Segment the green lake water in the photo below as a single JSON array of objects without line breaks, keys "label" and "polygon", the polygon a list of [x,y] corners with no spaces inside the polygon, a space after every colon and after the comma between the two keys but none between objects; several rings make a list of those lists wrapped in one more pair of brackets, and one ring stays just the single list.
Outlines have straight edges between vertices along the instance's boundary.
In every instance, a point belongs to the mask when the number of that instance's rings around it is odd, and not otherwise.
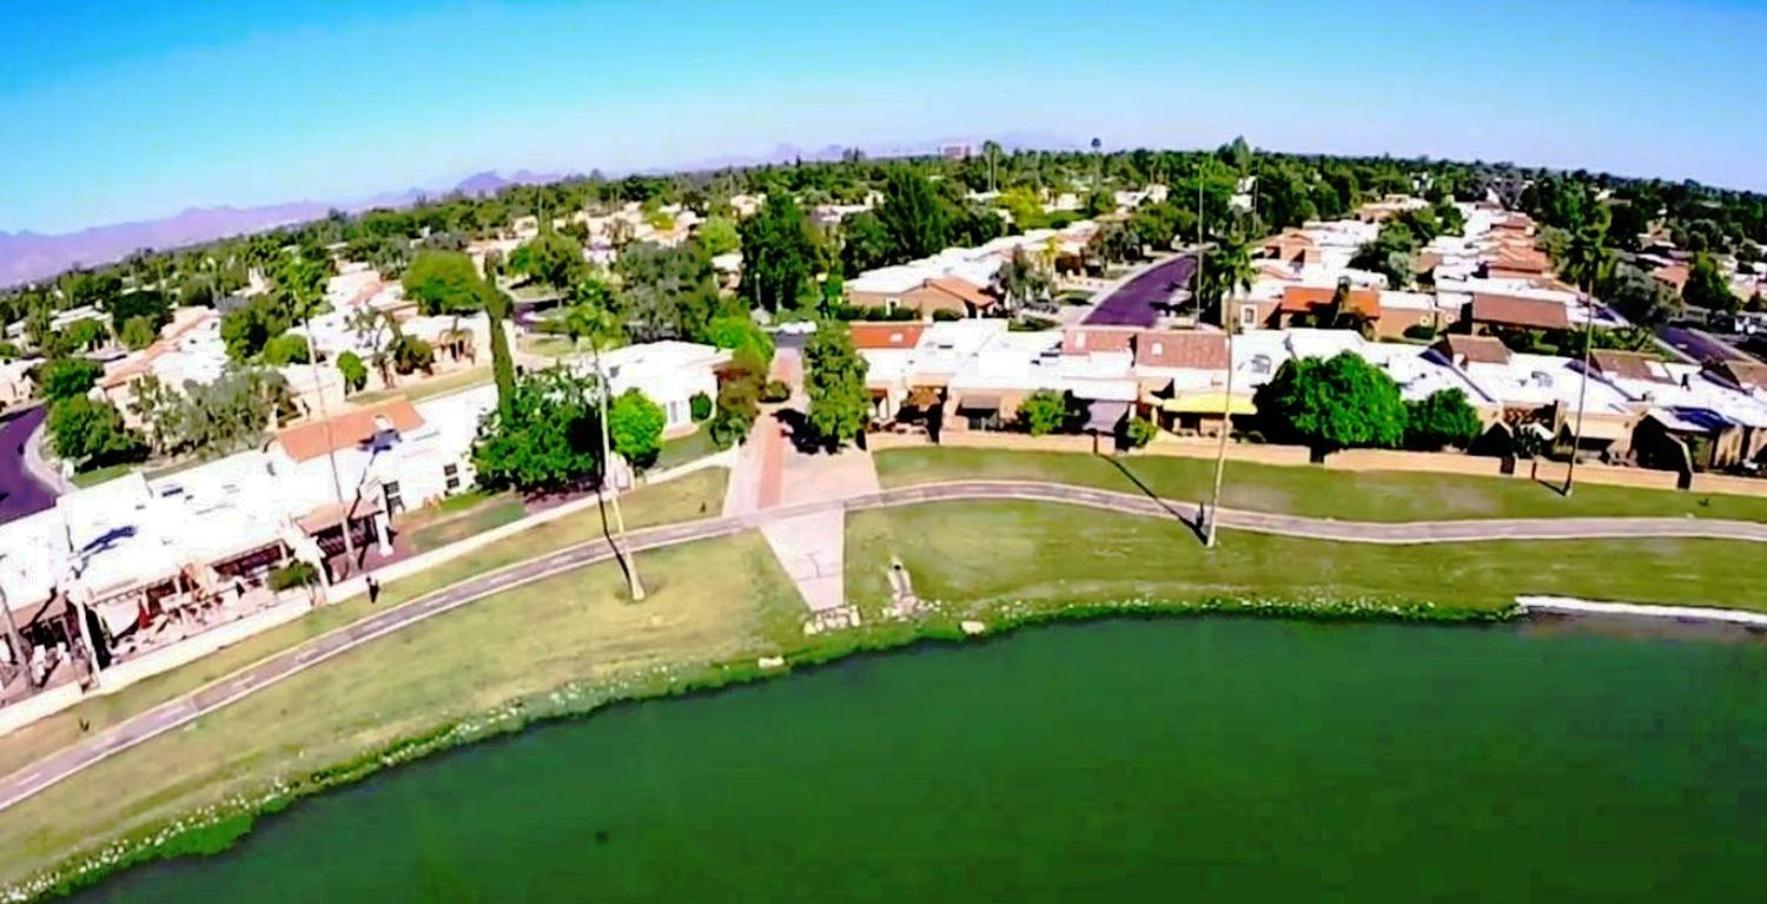
[{"label": "green lake water", "polygon": [[1027,631],[985,643],[875,656],[720,693],[622,707],[426,760],[293,806],[219,857],[159,863],[116,876],[84,895],[92,901],[672,900],[1027,900],[1378,901],[1759,900],[1767,871],[1767,644],[1759,636],[1574,625],[1463,627],[1201,618],[1110,621]]}]

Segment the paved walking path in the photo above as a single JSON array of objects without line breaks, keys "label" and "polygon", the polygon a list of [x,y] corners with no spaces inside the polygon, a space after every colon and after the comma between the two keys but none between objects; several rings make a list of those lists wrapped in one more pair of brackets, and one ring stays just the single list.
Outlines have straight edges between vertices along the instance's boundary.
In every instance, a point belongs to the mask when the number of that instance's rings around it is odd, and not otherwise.
[{"label": "paved walking path", "polygon": [[[605,541],[597,540],[521,562],[459,583],[406,604],[395,606],[268,658],[205,687],[140,713],[0,780],[0,811],[109,757],[179,727],[323,661],[422,620],[495,594],[612,558]],[[1670,538],[1709,538],[1767,542],[1767,524],[1687,518],[1588,518],[1392,523],[1354,522],[1223,509],[1220,524],[1230,528],[1282,535],[1369,543],[1404,544],[1529,539]],[[630,534],[630,549],[643,551],[737,534],[783,520],[830,511],[851,511],[950,500],[1025,500],[1083,505],[1115,512],[1195,521],[1196,504],[1057,484],[1001,481],[959,481],[893,489],[648,529]]]}]

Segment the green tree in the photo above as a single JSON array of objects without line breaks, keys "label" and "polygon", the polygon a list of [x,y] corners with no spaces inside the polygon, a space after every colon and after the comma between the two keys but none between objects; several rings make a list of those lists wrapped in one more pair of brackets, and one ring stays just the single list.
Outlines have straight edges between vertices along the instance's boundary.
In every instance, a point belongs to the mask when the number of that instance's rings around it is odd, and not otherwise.
[{"label": "green tree", "polygon": [[662,433],[667,421],[663,409],[636,388],[630,388],[614,399],[609,409],[608,422],[613,449],[627,461],[633,469],[642,472],[655,465],[662,446]]},{"label": "green tree", "polygon": [[1374,241],[1364,244],[1351,259],[1350,266],[1383,274],[1387,277],[1388,288],[1401,289],[1409,285],[1412,279],[1411,256],[1418,246],[1417,238],[1410,227],[1402,222],[1394,221],[1382,226]]},{"label": "green tree", "polygon": [[138,459],[146,448],[140,438],[126,427],[119,412],[108,402],[94,401],[82,394],[55,401],[49,413],[47,428],[57,455],[83,470]]},{"label": "green tree", "polygon": [[1253,399],[1268,436],[1304,443],[1318,455],[1353,447],[1397,447],[1404,438],[1407,416],[1398,385],[1385,372],[1347,350],[1329,359],[1296,358],[1285,361],[1271,381],[1258,389]]},{"label": "green tree", "polygon": [[62,358],[53,360],[41,365],[38,376],[38,383],[44,398],[55,401],[86,395],[103,375],[103,366],[87,358]]},{"label": "green tree", "polygon": [[952,215],[950,204],[940,196],[926,176],[910,166],[904,165],[892,169],[886,179],[884,190],[885,199],[876,212],[877,217],[891,241],[892,251],[890,263],[898,263],[932,255],[948,246],[951,237]]},{"label": "green tree", "polygon": [[1436,391],[1422,401],[1406,401],[1406,422],[1403,442],[1408,448],[1424,451],[1438,451],[1446,447],[1464,448],[1477,438],[1482,428],[1476,412],[1468,402],[1465,393],[1456,387]]},{"label": "green tree", "polygon": [[236,362],[248,360],[258,355],[271,338],[283,334],[292,323],[284,307],[268,296],[258,296],[222,316],[220,333],[230,358]]},{"label": "green tree", "polygon": [[710,256],[716,256],[738,250],[740,246],[740,233],[735,223],[727,217],[719,216],[711,216],[699,224],[694,233],[694,237]]},{"label": "green tree", "polygon": [[771,363],[775,349],[773,338],[746,314],[727,314],[714,319],[708,327],[706,340],[716,347],[731,350],[734,358],[749,354],[762,365],[760,369],[764,372]]},{"label": "green tree", "polygon": [[621,280],[621,290],[617,296],[617,309],[626,330],[641,342],[669,338],[700,339],[720,306],[718,285],[710,254],[697,242],[690,241],[672,248],[649,242],[632,244],[619,257],[614,267]]},{"label": "green tree", "polygon": [[367,367],[358,354],[352,350],[345,350],[336,358],[336,365],[344,381],[346,390],[350,392],[359,392],[365,387],[368,374]]},{"label": "green tree", "polygon": [[285,333],[271,339],[265,343],[261,356],[264,363],[272,367],[280,367],[295,364],[308,364],[311,360],[309,347],[305,336],[291,333]]},{"label": "green tree", "polygon": [[489,489],[513,488],[525,492],[553,492],[574,488],[600,472],[601,461],[597,439],[599,424],[593,399],[594,383],[557,367],[528,374],[518,379],[509,417],[499,410],[489,413],[482,423],[472,452],[479,483]]},{"label": "green tree", "polygon": [[551,229],[549,225],[543,224],[541,232],[513,252],[508,262],[509,269],[561,292],[566,291],[581,279],[588,269],[581,246],[574,240]]},{"label": "green tree", "polygon": [[1025,397],[1018,406],[1017,417],[1021,428],[1034,437],[1067,430],[1073,421],[1074,403],[1068,394],[1052,390],[1038,390]]},{"label": "green tree", "polygon": [[421,312],[427,315],[457,315],[483,310],[490,289],[468,256],[458,252],[425,250],[418,253],[405,271],[402,280],[405,296],[415,302]]},{"label": "green tree", "polygon": [[61,330],[58,344],[65,349],[75,351],[83,351],[95,349],[103,345],[107,338],[107,330],[103,321],[95,318],[84,318],[68,324]]},{"label": "green tree", "polygon": [[868,418],[869,401],[865,383],[867,363],[855,350],[848,327],[839,321],[825,320],[817,323],[817,328],[805,344],[803,354],[806,366],[805,389],[809,400],[808,425],[816,438],[831,450],[862,433]]},{"label": "green tree", "polygon": [[770,193],[761,209],[741,224],[741,241],[744,257],[739,294],[752,305],[771,311],[789,308],[813,290],[813,280],[820,254],[813,228],[795,201],[784,190]]},{"label": "green tree", "polygon": [[856,276],[864,272],[887,265],[893,254],[893,244],[892,237],[876,214],[866,210],[846,218],[841,225],[842,244],[840,252],[841,265],[848,276]]},{"label": "green tree", "polygon": [[160,291],[148,289],[120,294],[109,303],[108,311],[110,315],[112,329],[119,334],[130,319],[140,318],[147,320],[151,328],[156,332],[171,320],[171,300]]},{"label": "green tree", "polygon": [[124,323],[119,333],[119,339],[129,349],[138,351],[145,348],[153,343],[157,337],[157,331],[149,318],[142,316],[137,316],[129,319]]},{"label": "green tree", "polygon": [[1731,289],[1728,279],[1711,254],[1701,252],[1696,254],[1683,289],[1683,299],[1690,305],[1721,313],[1734,313],[1741,307],[1742,301]]}]

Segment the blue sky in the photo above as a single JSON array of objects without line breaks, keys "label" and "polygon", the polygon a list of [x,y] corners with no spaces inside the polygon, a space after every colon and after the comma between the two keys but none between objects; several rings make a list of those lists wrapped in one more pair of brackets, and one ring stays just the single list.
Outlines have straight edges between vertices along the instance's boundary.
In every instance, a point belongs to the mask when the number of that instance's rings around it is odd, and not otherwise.
[{"label": "blue sky", "polygon": [[1494,159],[1682,178],[1767,190],[1767,2],[1668,0],[1652,2],[1178,2],[1174,0],[809,2],[377,2],[0,0],[0,230],[62,231],[100,223],[168,215],[189,206],[348,199],[411,186],[436,186],[482,169],[621,170],[766,151],[778,145],[873,144],[1016,132],[1084,139],[1096,133],[1109,146],[1207,146],[1243,134],[1258,147]]}]

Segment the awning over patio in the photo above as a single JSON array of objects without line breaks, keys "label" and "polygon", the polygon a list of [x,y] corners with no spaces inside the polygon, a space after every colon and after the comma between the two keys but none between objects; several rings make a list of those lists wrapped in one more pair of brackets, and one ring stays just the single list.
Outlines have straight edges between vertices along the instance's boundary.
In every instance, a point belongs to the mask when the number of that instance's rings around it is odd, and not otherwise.
[{"label": "awning over patio", "polygon": [[1088,411],[1088,420],[1085,426],[1086,432],[1101,433],[1113,433],[1126,416],[1130,406],[1127,402],[1104,401],[1095,401],[1090,404]]},{"label": "awning over patio", "polygon": [[[344,507],[336,502],[328,502],[316,507],[297,521],[298,525],[309,536],[341,524],[344,519]],[[363,498],[358,500],[350,516],[354,521],[368,518],[380,512],[380,504],[378,499]]]},{"label": "awning over patio", "polygon": [[1225,409],[1233,415],[1248,415],[1255,414],[1257,409],[1250,398],[1236,395],[1229,400],[1222,392],[1200,392],[1182,394],[1173,398],[1164,400],[1160,404],[1161,410],[1168,413],[1218,415]]},{"label": "awning over patio", "polygon": [[956,408],[961,411],[996,411],[1000,408],[1001,400],[999,395],[986,393],[970,393],[961,397]]}]

